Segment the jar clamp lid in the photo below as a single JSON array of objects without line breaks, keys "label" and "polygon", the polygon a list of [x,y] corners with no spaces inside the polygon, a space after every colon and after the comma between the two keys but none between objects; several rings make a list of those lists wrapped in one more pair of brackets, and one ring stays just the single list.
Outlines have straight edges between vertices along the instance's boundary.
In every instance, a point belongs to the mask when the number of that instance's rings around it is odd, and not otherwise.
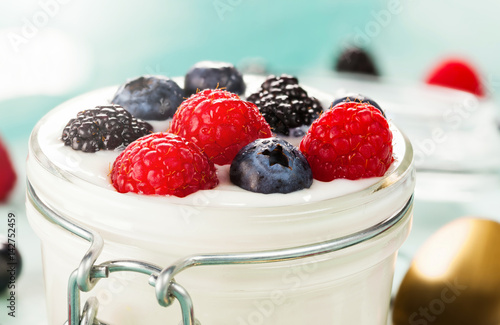
[{"label": "jar clamp lid", "polygon": [[182,312],[182,325],[194,325],[199,323],[194,316],[193,304],[188,292],[179,284],[175,282],[174,276],[187,269],[196,266],[247,264],[258,264],[288,261],[330,253],[367,241],[387,231],[404,218],[411,209],[413,201],[413,194],[401,209],[384,220],[370,227],[346,236],[306,245],[283,249],[241,253],[209,254],[193,255],[182,258],[168,267],[164,268],[138,260],[117,260],[109,261],[96,265],[96,261],[104,247],[104,239],[95,231],[84,227],[64,217],[49,205],[42,201],[28,180],[27,189],[28,199],[38,212],[48,221],[88,241],[91,245],[79,265],[70,276],[68,287],[68,300],[69,312],[67,325],[79,325],[104,324],[96,319],[99,303],[96,297],[92,297],[87,300],[83,309],[80,314],[80,292],[89,292],[101,278],[109,278],[109,274],[116,272],[133,272],[149,275],[149,284],[155,288],[157,301],[162,306],[166,307],[172,304],[175,299],[179,301]]}]

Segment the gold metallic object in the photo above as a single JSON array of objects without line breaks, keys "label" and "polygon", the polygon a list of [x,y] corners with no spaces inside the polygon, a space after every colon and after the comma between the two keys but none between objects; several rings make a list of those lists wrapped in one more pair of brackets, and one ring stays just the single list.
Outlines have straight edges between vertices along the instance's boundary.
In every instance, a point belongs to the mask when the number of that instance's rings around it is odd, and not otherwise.
[{"label": "gold metallic object", "polygon": [[401,285],[394,302],[393,315],[393,325],[470,325],[493,325],[500,324],[500,223],[490,220],[474,218],[462,218],[449,223],[439,230],[424,244],[415,257]]}]

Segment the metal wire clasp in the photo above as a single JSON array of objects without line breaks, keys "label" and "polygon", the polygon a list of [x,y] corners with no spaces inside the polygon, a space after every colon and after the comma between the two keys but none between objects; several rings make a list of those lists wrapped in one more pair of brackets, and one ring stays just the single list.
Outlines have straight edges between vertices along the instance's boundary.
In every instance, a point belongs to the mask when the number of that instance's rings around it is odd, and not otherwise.
[{"label": "metal wire clasp", "polygon": [[[101,236],[95,231],[87,229],[73,222],[66,219],[52,208],[40,199],[32,186],[28,180],[27,185],[27,196],[30,202],[41,215],[47,220],[90,242],[91,246],[84,256],[78,268],[71,273],[68,282],[68,321],[64,324],[71,325],[107,325],[96,318],[99,304],[97,298],[92,297],[87,300],[82,313],[80,313],[81,302],[80,301],[80,292],[88,292],[95,286],[100,279],[108,278],[111,273],[118,272],[133,272],[149,275],[149,284],[156,288],[157,280],[162,268],[158,266],[140,261],[128,260],[121,260],[109,261],[98,265],[94,265],[104,246],[104,242]],[[188,292],[173,280],[167,284],[169,288],[164,291],[172,296],[165,299],[177,299],[181,305],[182,315],[182,323],[185,325],[195,325],[195,321],[193,304]]]},{"label": "metal wire clasp", "polygon": [[82,313],[80,313],[80,292],[90,291],[100,279],[108,278],[111,273],[118,272],[132,272],[145,274],[149,276],[149,284],[155,287],[157,301],[162,306],[170,306],[175,299],[180,302],[182,313],[182,325],[195,325],[200,323],[195,319],[192,300],[188,293],[182,286],[175,282],[174,276],[186,269],[196,266],[247,264],[260,264],[295,260],[334,252],[369,240],[383,233],[395,225],[411,212],[413,201],[413,194],[401,209],[386,219],[368,228],[350,235],[313,244],[284,249],[243,253],[212,254],[194,255],[183,258],[168,267],[163,269],[158,266],[144,262],[132,260],[118,260],[110,261],[97,265],[95,263],[103,248],[104,242],[102,238],[97,232],[85,228],[65,218],[48,205],[41,201],[28,181],[27,188],[28,198],[37,211],[49,221],[92,243],[79,266],[70,276],[68,284],[68,320],[67,325],[106,325],[96,319],[99,303],[95,297],[88,298]]}]

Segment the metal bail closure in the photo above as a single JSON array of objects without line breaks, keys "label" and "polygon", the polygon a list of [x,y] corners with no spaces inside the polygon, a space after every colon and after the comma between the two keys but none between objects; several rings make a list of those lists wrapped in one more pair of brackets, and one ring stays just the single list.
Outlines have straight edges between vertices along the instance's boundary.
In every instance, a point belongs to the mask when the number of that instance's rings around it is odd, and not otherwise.
[{"label": "metal bail closure", "polygon": [[96,319],[97,314],[99,306],[99,303],[96,297],[90,297],[85,304],[84,309],[83,307],[82,315],[80,323],[80,325],[92,325],[97,324],[104,325]]},{"label": "metal bail closure", "polygon": [[402,208],[386,219],[368,228],[349,235],[303,246],[274,250],[243,253],[209,254],[188,256],[163,269],[158,266],[145,262],[133,260],[122,260],[108,261],[98,265],[94,265],[103,248],[104,242],[101,236],[93,230],[84,228],[73,221],[67,219],[43,202],[36,194],[28,180],[27,189],[27,196],[31,203],[46,220],[90,242],[91,246],[83,258],[79,268],[73,271],[69,278],[68,287],[68,325],[106,325],[96,319],[99,305],[98,301],[94,296],[88,299],[80,316],[80,291],[90,291],[99,280],[108,278],[110,273],[127,271],[149,275],[149,284],[155,288],[158,304],[165,307],[170,305],[175,299],[179,301],[182,313],[181,325],[200,325],[199,321],[195,319],[193,304],[190,296],[183,286],[175,282],[174,276],[188,268],[202,266],[248,264],[260,264],[294,260],[335,252],[369,240],[385,232],[410,215],[413,201],[413,194]]}]

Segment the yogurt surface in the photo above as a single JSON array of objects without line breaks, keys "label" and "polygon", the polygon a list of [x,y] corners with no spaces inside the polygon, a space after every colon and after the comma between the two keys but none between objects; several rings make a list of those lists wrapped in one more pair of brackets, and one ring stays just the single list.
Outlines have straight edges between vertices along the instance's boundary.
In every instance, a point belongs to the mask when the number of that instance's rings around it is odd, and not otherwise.
[{"label": "yogurt surface", "polygon": [[[75,150],[64,145],[61,139],[61,134],[67,122],[82,110],[95,108],[95,106],[108,104],[117,88],[109,86],[78,97],[61,105],[46,116],[44,121],[41,125],[36,138],[43,153],[54,166],[72,176],[84,181],[91,187],[96,186],[107,188],[111,191],[116,191],[111,183],[109,175],[114,161],[123,149],[110,151],[104,150],[93,153],[87,153]],[[330,182],[323,182],[315,180],[310,188],[287,194],[266,194],[256,193],[244,190],[232,184],[229,179],[229,165],[224,166],[217,166],[217,172],[220,183],[215,189],[196,192],[184,198],[151,196],[150,199],[157,199],[168,200],[174,203],[194,205],[204,197],[210,196],[210,205],[219,206],[282,206],[313,202],[337,197],[356,192],[371,186],[383,179],[379,177],[355,180],[337,179]],[[386,173],[387,176],[398,167],[403,157],[405,150],[405,141],[400,131],[390,122],[390,127],[393,134],[393,150],[394,162]],[[171,120],[165,121],[147,121],[154,126],[154,132],[164,132],[168,130]],[[307,89],[309,94],[318,98],[321,102],[324,108],[328,107],[332,99],[321,93],[317,93],[313,90]],[[249,90],[257,88],[255,78],[247,80]],[[301,138],[290,139],[290,137],[284,138],[297,146]],[[128,193],[122,195],[135,196],[139,195],[134,193]]]}]

